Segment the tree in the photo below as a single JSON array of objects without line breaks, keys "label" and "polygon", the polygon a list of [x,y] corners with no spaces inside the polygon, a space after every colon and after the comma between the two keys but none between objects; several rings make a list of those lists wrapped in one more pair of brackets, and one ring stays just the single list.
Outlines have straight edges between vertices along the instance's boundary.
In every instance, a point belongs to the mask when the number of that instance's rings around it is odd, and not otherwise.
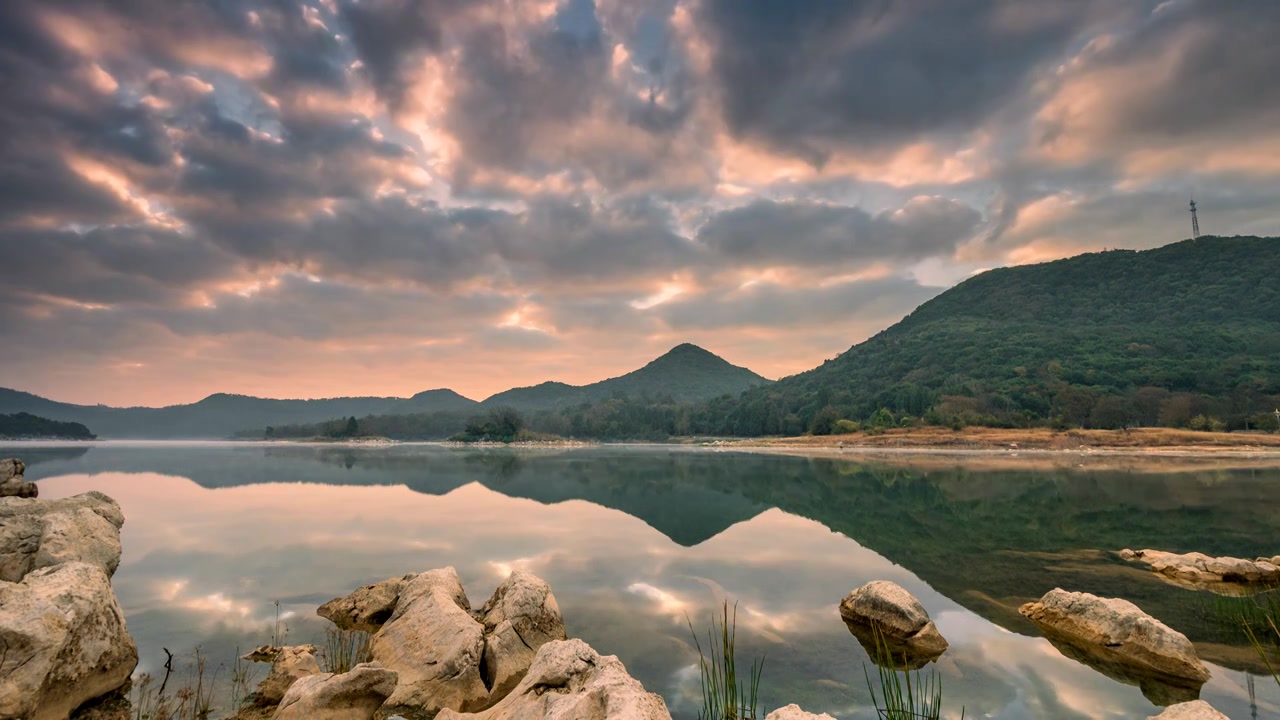
[{"label": "tree", "polygon": [[347,420],[343,435],[347,437],[355,437],[359,432],[359,424],[356,418],[353,416]]},{"label": "tree", "polygon": [[814,435],[830,435],[834,428],[836,421],[840,419],[837,411],[832,406],[827,405],[816,413],[811,424],[811,433]]},{"label": "tree", "polygon": [[1132,404],[1124,398],[1117,396],[1106,396],[1099,399],[1092,410],[1090,417],[1090,424],[1092,428],[1126,430],[1133,424],[1135,415]]}]

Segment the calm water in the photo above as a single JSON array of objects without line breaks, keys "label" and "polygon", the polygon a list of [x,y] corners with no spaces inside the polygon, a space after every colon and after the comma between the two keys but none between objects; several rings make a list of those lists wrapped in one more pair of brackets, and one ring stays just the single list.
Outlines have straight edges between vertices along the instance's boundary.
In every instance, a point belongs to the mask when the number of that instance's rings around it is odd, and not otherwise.
[{"label": "calm water", "polygon": [[921,599],[952,646],[938,663],[950,716],[1005,718],[1143,718],[1157,710],[1141,690],[1063,656],[1016,613],[1017,606],[1057,586],[1125,597],[1191,637],[1214,674],[1201,695],[1234,719],[1280,715],[1280,692],[1271,677],[1257,675],[1257,658],[1228,631],[1203,619],[1203,594],[1174,588],[1099,551],[1143,547],[1247,556],[1280,552],[1280,470],[985,471],[956,461],[932,462],[927,467],[705,451],[646,448],[476,451],[412,445],[365,449],[336,446],[108,443],[68,447],[37,445],[0,447],[0,457],[21,456],[47,499],[98,489],[119,500],[126,516],[123,562],[113,582],[142,656],[140,671],[157,671],[168,648],[188,660],[198,644],[215,665],[270,639],[278,603],[290,644],[324,637],[315,606],[369,581],[450,564],[459,570],[473,605],[481,604],[511,568],[528,568],[552,584],[571,636],[582,637],[603,654],[616,654],[647,688],[663,694],[677,719],[693,716],[698,684],[686,615],[703,627],[723,596],[738,600],[740,653],[767,655],[763,700],[770,708],[790,702],[843,718],[872,718],[864,673],[868,656],[841,623],[835,606],[848,591],[872,579],[893,579]]}]

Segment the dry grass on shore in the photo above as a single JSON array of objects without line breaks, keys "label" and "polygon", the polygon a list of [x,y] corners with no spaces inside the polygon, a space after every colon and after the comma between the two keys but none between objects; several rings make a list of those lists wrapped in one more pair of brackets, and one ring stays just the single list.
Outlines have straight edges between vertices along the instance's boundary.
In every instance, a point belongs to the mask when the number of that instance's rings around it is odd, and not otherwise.
[{"label": "dry grass on shore", "polygon": [[1056,431],[1048,428],[1006,429],[973,427],[960,430],[939,427],[894,428],[877,434],[863,432],[840,435],[746,440],[736,444],[763,446],[842,448],[1007,450],[1080,450],[1103,449],[1138,450],[1152,449],[1209,452],[1228,450],[1239,451],[1280,452],[1280,434],[1202,432],[1165,428],[1139,428],[1126,431],[1098,430],[1078,430]]}]

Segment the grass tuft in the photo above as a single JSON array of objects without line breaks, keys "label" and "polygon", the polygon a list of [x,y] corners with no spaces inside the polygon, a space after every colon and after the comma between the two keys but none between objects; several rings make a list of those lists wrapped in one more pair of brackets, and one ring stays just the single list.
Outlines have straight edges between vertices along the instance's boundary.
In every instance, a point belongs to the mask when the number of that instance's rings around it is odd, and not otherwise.
[{"label": "grass tuft", "polygon": [[764,658],[754,661],[745,682],[739,680],[736,663],[736,602],[731,616],[727,600],[722,603],[721,619],[712,616],[711,628],[707,631],[708,647],[705,653],[691,621],[686,617],[698,651],[702,697],[702,707],[698,720],[757,720],[763,716],[758,710],[758,692],[764,664]]},{"label": "grass tuft", "polygon": [[[899,663],[890,650],[890,646],[879,627],[873,625],[872,629],[877,657],[873,658],[877,668],[880,691],[876,691],[869,673],[864,666],[864,674],[878,717],[884,720],[940,720],[942,709],[942,683],[940,674],[933,670],[923,677],[920,671],[910,671],[906,656]],[[965,717],[962,707],[961,720]]]},{"label": "grass tuft", "polygon": [[336,627],[326,629],[325,646],[321,654],[320,662],[323,671],[338,674],[348,672],[357,665],[371,660],[371,636],[367,632],[355,630],[343,630]]}]

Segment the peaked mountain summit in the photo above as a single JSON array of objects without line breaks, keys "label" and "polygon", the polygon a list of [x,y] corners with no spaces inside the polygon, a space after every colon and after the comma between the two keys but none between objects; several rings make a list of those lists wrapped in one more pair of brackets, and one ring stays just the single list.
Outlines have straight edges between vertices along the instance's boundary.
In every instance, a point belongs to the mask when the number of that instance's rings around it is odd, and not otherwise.
[{"label": "peaked mountain summit", "polygon": [[727,395],[736,395],[752,387],[768,384],[769,380],[746,368],[733,365],[722,358],[696,345],[684,342],[642,367],[624,375],[581,386],[575,386],[557,382],[548,382],[529,387],[516,388],[496,394],[483,401],[485,406],[507,406],[526,411],[550,409],[575,404],[594,402],[620,396],[631,397],[664,397],[680,402],[696,402]]}]

